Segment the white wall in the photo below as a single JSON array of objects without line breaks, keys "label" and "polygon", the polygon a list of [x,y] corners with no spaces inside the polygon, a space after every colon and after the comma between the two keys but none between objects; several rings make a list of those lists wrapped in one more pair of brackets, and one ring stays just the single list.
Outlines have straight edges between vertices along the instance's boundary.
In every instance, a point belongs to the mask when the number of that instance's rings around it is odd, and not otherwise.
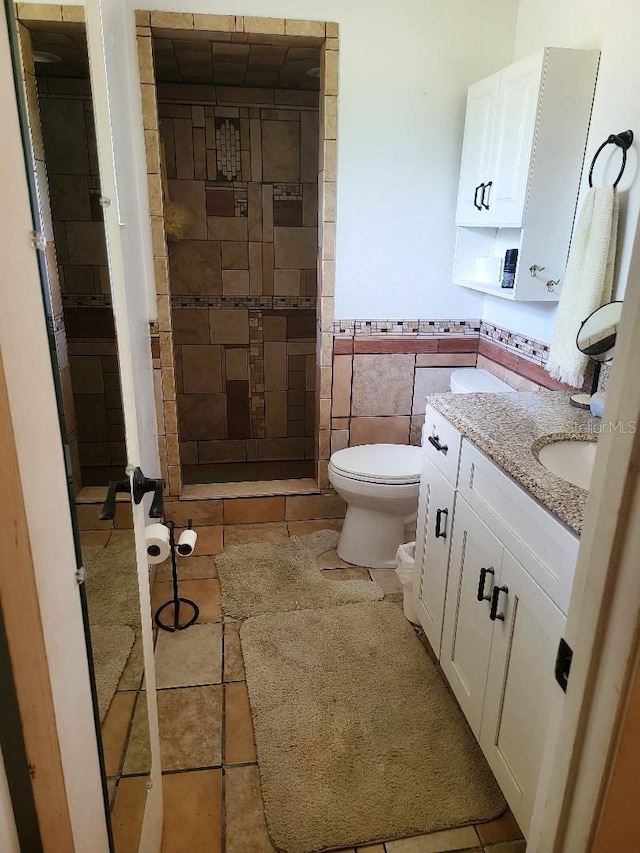
[{"label": "white wall", "polygon": [[[640,83],[640,51],[637,46],[640,29],[640,4],[635,0],[566,0],[519,0],[514,53],[514,59],[519,59],[544,46],[583,48],[597,48],[601,50],[601,60],[586,155],[586,169],[583,178],[582,193],[587,185],[588,168],[595,151],[608,135],[630,128],[636,133],[636,141],[629,153],[625,173],[619,185],[621,209],[615,291],[616,298],[622,298],[626,286],[634,237],[640,213],[640,178],[637,153],[640,142],[640,99],[637,94]],[[483,319],[549,342],[551,339],[556,307],[531,304],[517,305],[489,296],[485,300]],[[601,154],[596,169],[600,169],[603,161],[607,168],[597,174],[598,183],[603,183],[603,176],[614,180],[620,164],[620,152],[610,147],[608,160]]]},{"label": "white wall", "polygon": [[[237,4],[224,0],[127,0],[130,8],[256,15],[336,21],[340,24],[339,153],[338,173],[336,318],[401,318],[478,317],[483,299],[450,283],[455,231],[453,224],[467,85],[511,61],[517,0],[358,0],[240,0]],[[133,33],[126,46],[130,68],[135,68]],[[134,132],[142,136],[141,122],[137,122]],[[130,94],[138,83],[132,76]]]}]

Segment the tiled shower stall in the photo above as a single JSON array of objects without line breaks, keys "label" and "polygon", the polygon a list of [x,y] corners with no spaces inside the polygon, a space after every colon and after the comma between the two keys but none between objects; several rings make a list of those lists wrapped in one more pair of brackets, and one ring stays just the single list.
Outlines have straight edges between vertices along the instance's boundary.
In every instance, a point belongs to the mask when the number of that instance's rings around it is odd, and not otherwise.
[{"label": "tiled shower stall", "polygon": [[[320,489],[326,489],[329,446],[336,202],[338,29],[336,24],[272,18],[136,11],[136,18],[158,319],[151,327],[161,468],[172,496],[183,494],[183,484],[229,479],[316,477]],[[198,215],[188,213],[195,197]]]},{"label": "tiled shower stall", "polygon": [[[159,129],[165,172],[165,216],[182,217],[173,231],[167,224],[169,272],[180,449],[184,482],[255,479],[282,479],[314,475],[315,335],[317,227],[318,92],[262,89],[259,96],[266,106],[246,106],[257,99],[255,92],[220,93],[226,104],[190,103],[190,99],[211,99],[210,86],[162,84],[163,44],[169,40],[156,39]],[[243,47],[248,55],[250,46],[221,44],[223,51]],[[309,61],[319,63],[318,51],[308,48]]]}]

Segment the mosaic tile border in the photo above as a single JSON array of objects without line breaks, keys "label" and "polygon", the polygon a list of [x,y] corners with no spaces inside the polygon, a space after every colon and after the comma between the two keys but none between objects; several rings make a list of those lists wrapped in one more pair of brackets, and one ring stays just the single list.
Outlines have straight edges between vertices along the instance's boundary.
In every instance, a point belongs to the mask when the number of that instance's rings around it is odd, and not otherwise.
[{"label": "mosaic tile border", "polygon": [[108,308],[112,307],[112,296],[103,294],[65,294],[62,296],[63,308]]},{"label": "mosaic tile border", "polygon": [[348,338],[364,336],[424,338],[435,337],[475,337],[486,340],[503,349],[540,366],[544,366],[548,359],[549,345],[530,337],[478,319],[442,319],[432,320],[420,319],[402,320],[398,319],[376,320],[358,319],[360,320],[335,320],[333,324],[333,333],[336,338]]},{"label": "mosaic tile border", "polygon": [[485,339],[502,348],[532,362],[542,366],[547,363],[549,352],[549,345],[527,336],[483,321],[479,331],[481,339]]},{"label": "mosaic tile border", "polygon": [[420,336],[449,335],[458,337],[468,335],[477,338],[481,325],[481,319],[462,320],[458,319],[439,319],[435,320],[417,319],[403,320],[397,319],[375,320],[358,319],[360,320],[336,320],[333,324],[334,337],[345,337],[383,335],[416,337]]},{"label": "mosaic tile border", "polygon": [[261,296],[252,297],[248,296],[223,296],[219,297],[211,296],[171,296],[171,308],[188,309],[228,309],[245,308],[251,310],[316,310],[318,300],[314,297]]}]

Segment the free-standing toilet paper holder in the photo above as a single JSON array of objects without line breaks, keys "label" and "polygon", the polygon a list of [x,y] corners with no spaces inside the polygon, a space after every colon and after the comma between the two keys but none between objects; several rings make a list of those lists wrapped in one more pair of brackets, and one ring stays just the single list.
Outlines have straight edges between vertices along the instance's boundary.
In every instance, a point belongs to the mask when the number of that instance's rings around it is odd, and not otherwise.
[{"label": "free-standing toilet paper holder", "polygon": [[[165,525],[169,530],[170,551],[172,572],[173,598],[166,602],[157,609],[154,620],[158,628],[171,632],[184,629],[192,625],[198,617],[199,609],[195,602],[179,595],[176,552],[178,548],[175,538],[175,522],[166,520]],[[184,623],[180,623],[180,604],[186,604],[193,609],[193,616]],[[167,625],[161,621],[161,613],[172,604],[174,608],[172,625]],[[192,530],[192,520],[189,518],[187,529]]]}]

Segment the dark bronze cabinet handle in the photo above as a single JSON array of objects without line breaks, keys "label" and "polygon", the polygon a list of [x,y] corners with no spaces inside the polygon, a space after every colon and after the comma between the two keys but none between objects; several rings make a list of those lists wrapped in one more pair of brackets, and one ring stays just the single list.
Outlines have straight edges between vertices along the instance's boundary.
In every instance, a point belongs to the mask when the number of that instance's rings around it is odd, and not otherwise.
[{"label": "dark bronze cabinet handle", "polygon": [[485,194],[492,186],[492,180],[486,184],[482,184],[482,194],[481,198],[480,205],[487,210],[489,210],[489,203],[485,203]]},{"label": "dark bronze cabinet handle", "polygon": [[498,586],[494,587],[491,600],[490,619],[493,621],[499,620],[503,622],[505,618],[504,613],[497,613],[498,601],[501,591],[508,595],[508,588],[505,584],[504,586]]},{"label": "dark bronze cabinet handle", "polygon": [[435,538],[446,538],[446,530],[441,529],[442,516],[448,517],[448,508],[442,509],[437,509],[436,513],[435,534]]},{"label": "dark bronze cabinet handle", "polygon": [[477,595],[477,599],[479,602],[491,600],[491,596],[485,594],[484,590],[486,579],[486,575],[489,574],[493,576],[495,575],[495,571],[493,567],[482,567],[480,570],[478,590]]},{"label": "dark bronze cabinet handle", "polygon": [[440,444],[439,435],[432,435],[427,437],[430,444],[436,448],[440,452],[446,454],[448,450],[448,446]]},{"label": "dark bronze cabinet handle", "polygon": [[474,201],[473,203],[477,210],[482,210],[482,204],[478,202],[478,194],[482,188],[483,192],[484,197],[484,190],[485,184],[480,184],[475,188],[474,197]]}]

